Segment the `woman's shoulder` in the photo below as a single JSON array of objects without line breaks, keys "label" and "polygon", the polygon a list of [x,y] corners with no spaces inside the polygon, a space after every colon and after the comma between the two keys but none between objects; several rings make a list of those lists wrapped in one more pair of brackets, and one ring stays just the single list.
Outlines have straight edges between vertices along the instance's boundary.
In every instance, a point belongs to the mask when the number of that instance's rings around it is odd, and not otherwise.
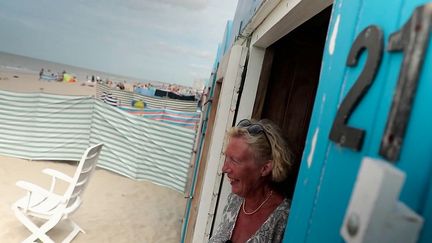
[{"label": "woman's shoulder", "polygon": [[290,208],[291,204],[290,200],[286,198],[284,198],[282,202],[279,206],[285,210]]},{"label": "woman's shoulder", "polygon": [[275,210],[276,211],[283,213],[288,215],[289,214],[290,206],[290,200],[286,198],[283,199],[283,200]]},{"label": "woman's shoulder", "polygon": [[264,223],[254,237],[252,242],[281,242],[282,240],[286,225],[288,216],[289,214],[290,202],[288,199],[284,198],[281,203],[277,206],[269,217]]},{"label": "woman's shoulder", "polygon": [[239,196],[231,192],[228,196],[227,199],[227,204],[230,205],[240,205],[242,203],[243,199]]},{"label": "woman's shoulder", "polygon": [[285,198],[275,209],[270,217],[271,221],[275,222],[276,221],[284,222],[287,220],[290,210],[290,200],[289,200]]}]

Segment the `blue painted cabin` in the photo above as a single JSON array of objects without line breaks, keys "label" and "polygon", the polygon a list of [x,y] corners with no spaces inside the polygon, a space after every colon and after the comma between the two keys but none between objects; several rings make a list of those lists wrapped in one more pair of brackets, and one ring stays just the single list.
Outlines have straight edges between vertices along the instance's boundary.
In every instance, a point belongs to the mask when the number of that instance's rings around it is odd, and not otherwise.
[{"label": "blue painted cabin", "polygon": [[[198,182],[190,200],[191,214],[186,215],[189,225],[184,225],[184,242],[205,242],[219,221],[229,187],[219,172],[223,158],[224,131],[242,118],[268,118],[280,125],[290,140],[296,155],[296,167],[287,186],[287,195],[292,198],[292,206],[283,242],[382,242],[389,238],[381,236],[388,233],[395,236],[414,235],[414,242],[432,242],[432,132],[429,128],[432,123],[431,109],[432,105],[432,71],[431,67],[432,55],[431,40],[432,2],[419,0],[405,1],[341,0],[331,1],[327,0],[269,1],[240,0],[232,26],[231,37],[223,39],[231,48],[218,60],[216,80],[220,80],[216,105],[210,108],[216,114],[208,120],[211,130],[199,162]],[[394,208],[398,201],[410,209],[410,214],[396,212],[392,215],[402,215],[401,228],[376,226],[381,211],[376,206]],[[369,179],[376,170],[367,170],[360,176],[362,162],[369,159],[385,167],[383,177],[390,183],[371,182],[360,191],[354,189],[361,178]],[[375,196],[380,198],[393,189],[397,198],[380,204],[377,199],[368,207],[366,199],[354,195],[368,195],[375,191],[380,191]],[[358,222],[344,221],[355,203],[349,203],[356,198],[359,210],[373,210],[371,215],[358,215]],[[420,224],[419,232],[402,226],[407,218]],[[405,176],[400,185],[394,182],[393,170]],[[360,236],[374,231],[383,232],[371,238]],[[343,236],[343,231],[348,232],[349,237]]]}]

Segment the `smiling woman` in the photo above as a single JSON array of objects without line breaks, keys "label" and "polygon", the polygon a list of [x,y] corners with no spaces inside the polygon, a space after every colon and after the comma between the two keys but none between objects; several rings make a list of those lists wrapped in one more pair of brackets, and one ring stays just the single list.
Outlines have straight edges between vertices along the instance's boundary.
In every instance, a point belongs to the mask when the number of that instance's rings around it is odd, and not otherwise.
[{"label": "smiling woman", "polygon": [[232,192],[228,197],[228,202],[224,210],[223,220],[209,242],[215,243],[228,242],[247,242],[251,241],[262,242],[281,242],[283,235],[289,211],[289,203],[280,190],[278,184],[286,178],[291,166],[291,153],[286,142],[281,135],[279,128],[268,120],[262,120],[257,122],[248,120],[242,120],[228,132],[229,141],[225,153],[225,160],[222,170],[230,181]]}]

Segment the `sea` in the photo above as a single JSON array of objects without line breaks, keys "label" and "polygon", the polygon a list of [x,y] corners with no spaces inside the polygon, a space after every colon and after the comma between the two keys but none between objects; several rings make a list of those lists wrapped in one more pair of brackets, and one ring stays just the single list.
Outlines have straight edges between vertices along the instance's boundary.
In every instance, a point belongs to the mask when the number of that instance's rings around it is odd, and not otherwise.
[{"label": "sea", "polygon": [[114,82],[140,82],[145,83],[150,82],[154,84],[157,83],[162,84],[162,82],[146,80],[132,77],[128,77],[120,75],[94,70],[84,68],[70,65],[43,60],[30,57],[23,56],[0,51],[0,69],[4,69],[12,71],[16,71],[22,73],[32,73],[39,75],[39,73],[42,68],[46,71],[53,73],[61,73],[64,71],[76,77],[80,82],[84,81],[91,80],[92,76],[98,77],[102,80],[110,80]]}]

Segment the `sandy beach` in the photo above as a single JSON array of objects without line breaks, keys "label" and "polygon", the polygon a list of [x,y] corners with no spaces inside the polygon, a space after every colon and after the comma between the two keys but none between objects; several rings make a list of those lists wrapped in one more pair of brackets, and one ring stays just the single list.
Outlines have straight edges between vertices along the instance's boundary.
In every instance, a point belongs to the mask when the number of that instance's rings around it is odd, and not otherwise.
[{"label": "sandy beach", "polygon": [[[150,182],[139,182],[111,172],[98,168],[90,182],[84,197],[82,207],[71,217],[87,232],[84,234],[80,233],[73,242],[146,242],[150,243],[157,242],[179,242],[186,201],[181,193],[168,188],[156,185]],[[40,171],[45,168],[52,168],[70,175],[74,173],[76,164],[72,163],[45,161],[32,161],[0,155],[0,242],[20,242],[30,235],[30,231],[17,220],[11,208],[12,204],[26,193],[14,184],[19,180],[26,180],[44,187],[48,187],[51,178]],[[66,95],[95,95],[95,87],[88,86],[85,82],[68,83],[40,80],[37,74],[19,73],[0,69],[0,89],[18,92],[41,92]],[[61,240],[67,233],[64,225],[60,225],[47,234],[57,242]]]},{"label": "sandy beach", "polygon": [[73,83],[60,82],[56,81],[39,80],[38,74],[19,72],[13,70],[3,69],[0,68],[0,90],[2,90],[28,93],[29,92],[40,92],[54,94],[69,95],[93,96],[96,92],[96,88],[94,83],[89,83],[85,81],[80,81]]},{"label": "sandy beach", "polygon": [[[147,182],[137,182],[130,179],[102,169],[97,169],[84,195],[82,207],[71,217],[86,231],[86,235],[81,233],[75,238],[74,242],[180,242],[181,220],[183,216],[186,201],[181,193]],[[46,188],[50,186],[50,177],[40,172],[45,168],[51,168],[73,176],[75,165],[64,162],[31,161],[15,158],[0,156],[0,212],[0,242],[20,242],[31,234],[17,219],[11,209],[12,204],[21,197],[25,195],[25,191],[15,186],[16,181],[25,180]],[[56,241],[60,242],[67,234],[65,225],[60,225],[47,234]]]}]

